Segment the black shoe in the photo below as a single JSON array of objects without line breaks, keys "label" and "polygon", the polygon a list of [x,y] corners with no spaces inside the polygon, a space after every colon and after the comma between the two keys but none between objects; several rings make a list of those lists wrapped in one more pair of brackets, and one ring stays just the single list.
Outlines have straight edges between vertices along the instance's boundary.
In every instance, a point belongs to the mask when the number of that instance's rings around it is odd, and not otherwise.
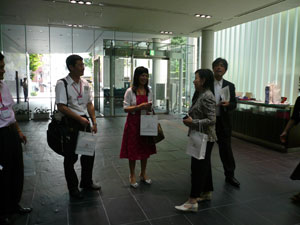
[{"label": "black shoe", "polygon": [[12,224],[9,218],[3,217],[5,218],[1,217],[0,218],[0,225],[11,225]]},{"label": "black shoe", "polygon": [[91,185],[80,185],[80,188],[88,190],[92,190],[96,191],[101,190],[101,186],[99,185],[93,184],[89,184]]},{"label": "black shoe", "polygon": [[83,195],[81,193],[78,189],[73,189],[75,190],[70,190],[69,193],[72,198],[79,199],[83,199]]},{"label": "black shoe", "polygon": [[32,208],[28,207],[22,207],[19,205],[17,205],[16,212],[20,214],[27,214],[32,212]]},{"label": "black shoe", "polygon": [[225,183],[228,183],[233,186],[239,188],[240,186],[240,182],[234,177],[226,177],[225,181],[227,182]]}]

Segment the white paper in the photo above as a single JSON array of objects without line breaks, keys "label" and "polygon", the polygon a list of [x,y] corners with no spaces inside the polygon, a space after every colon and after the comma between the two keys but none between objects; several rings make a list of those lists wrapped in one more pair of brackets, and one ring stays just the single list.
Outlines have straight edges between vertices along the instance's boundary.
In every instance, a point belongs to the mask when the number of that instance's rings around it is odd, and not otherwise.
[{"label": "white paper", "polygon": [[222,88],[220,94],[222,101],[224,101],[229,102],[230,100],[230,95],[229,86],[225,86],[227,87]]},{"label": "white paper", "polygon": [[141,115],[140,131],[140,135],[143,136],[157,136],[158,134],[158,127],[157,129],[158,123],[158,116],[156,115]]},{"label": "white paper", "polygon": [[93,156],[95,152],[97,140],[97,137],[95,136],[91,133],[87,132],[79,131],[75,153],[78,154],[82,155]]}]

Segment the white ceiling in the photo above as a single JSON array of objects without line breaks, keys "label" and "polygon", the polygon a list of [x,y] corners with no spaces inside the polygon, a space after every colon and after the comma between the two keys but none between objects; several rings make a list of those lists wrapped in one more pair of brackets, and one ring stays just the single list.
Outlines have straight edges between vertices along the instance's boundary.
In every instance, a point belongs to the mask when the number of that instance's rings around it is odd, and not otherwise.
[{"label": "white ceiling", "polygon": [[[67,28],[67,24],[83,24],[85,29],[90,28],[100,28],[99,33],[103,31],[119,31],[119,33],[107,32],[101,36],[105,35],[109,38],[115,38],[119,34],[120,38],[134,40],[152,38],[159,38],[166,39],[169,35],[161,35],[159,31],[172,31],[174,36],[185,36],[196,37],[201,35],[201,30],[219,30],[243,23],[282,11],[300,6],[300,0],[209,0],[211,1],[200,0],[94,0],[92,5],[69,4],[69,0],[0,0],[0,24],[10,24],[44,26],[51,26],[52,31],[50,32],[53,37],[68,38],[67,33],[61,32],[59,27],[63,28]],[[27,29],[28,40],[32,40],[30,45],[40,45],[40,40],[49,41],[49,33],[48,28],[31,27],[29,33]],[[196,18],[194,15],[198,13],[212,16],[211,19]],[[70,46],[55,46],[58,48],[70,48]],[[52,38],[54,45],[56,39]],[[80,31],[77,31],[80,38]],[[50,47],[45,44],[45,48]],[[87,48],[90,46],[85,46],[82,48]],[[32,35],[28,34],[32,31]]]},{"label": "white ceiling", "polygon": [[[0,23],[5,24],[15,24],[38,25],[44,26],[51,25],[82,24],[86,26],[97,27],[104,29],[120,31],[158,34],[162,30],[172,31],[174,35],[197,36],[202,29],[207,29],[218,30],[242,23],[281,11],[300,6],[300,0],[212,0],[208,1],[204,0],[103,0],[93,0],[93,5],[86,5],[72,4],[67,0],[0,0]],[[195,13],[211,15],[211,19],[194,18]],[[102,2],[103,6],[98,5]]]}]

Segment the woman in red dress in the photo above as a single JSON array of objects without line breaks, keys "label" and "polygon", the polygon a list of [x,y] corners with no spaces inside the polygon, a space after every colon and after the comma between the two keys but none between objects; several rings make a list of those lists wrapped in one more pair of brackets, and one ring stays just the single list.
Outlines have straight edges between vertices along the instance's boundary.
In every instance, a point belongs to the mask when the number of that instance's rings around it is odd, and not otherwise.
[{"label": "woman in red dress", "polygon": [[125,124],[120,155],[120,158],[128,158],[129,162],[130,174],[129,179],[131,187],[136,188],[138,187],[138,183],[136,181],[135,170],[136,160],[141,160],[141,171],[139,175],[141,181],[151,185],[152,181],[147,175],[146,172],[147,160],[151,154],[156,154],[156,147],[154,143],[149,143],[148,138],[144,136],[140,136],[140,115],[148,112],[152,110],[152,93],[148,86],[148,80],[149,76],[148,69],[144,67],[138,67],[135,69],[132,87],[128,88],[124,96],[124,111],[128,113],[127,119]]}]

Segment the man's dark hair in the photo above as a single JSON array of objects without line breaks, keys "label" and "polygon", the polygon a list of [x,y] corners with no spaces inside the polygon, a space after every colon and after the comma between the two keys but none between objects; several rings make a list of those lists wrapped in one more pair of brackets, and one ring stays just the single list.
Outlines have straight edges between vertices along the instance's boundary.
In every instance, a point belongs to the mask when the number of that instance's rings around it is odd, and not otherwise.
[{"label": "man's dark hair", "polygon": [[218,64],[222,63],[223,64],[226,71],[227,71],[228,65],[228,63],[225,59],[221,58],[217,58],[212,64],[212,68],[216,67]]},{"label": "man's dark hair", "polygon": [[0,60],[1,62],[4,58],[4,55],[0,52]]},{"label": "man's dark hair", "polygon": [[[139,86],[139,79],[140,75],[144,74],[145,73],[149,75],[148,69],[142,66],[138,67],[137,67],[134,72],[134,75],[132,87],[133,92],[137,95],[137,90]],[[144,86],[144,87],[146,91],[146,95],[148,96],[149,90],[150,92],[148,85],[148,81]]]},{"label": "man's dark hair", "polygon": [[214,79],[213,72],[209,69],[199,69],[194,73],[197,74],[198,74],[201,79],[205,78],[205,83],[203,84],[203,88],[212,90],[212,89],[214,85]]},{"label": "man's dark hair", "polygon": [[71,55],[67,57],[66,61],[66,65],[69,71],[70,71],[70,67],[68,66],[75,66],[75,65],[78,60],[82,61],[83,59],[81,56],[77,55]]}]

